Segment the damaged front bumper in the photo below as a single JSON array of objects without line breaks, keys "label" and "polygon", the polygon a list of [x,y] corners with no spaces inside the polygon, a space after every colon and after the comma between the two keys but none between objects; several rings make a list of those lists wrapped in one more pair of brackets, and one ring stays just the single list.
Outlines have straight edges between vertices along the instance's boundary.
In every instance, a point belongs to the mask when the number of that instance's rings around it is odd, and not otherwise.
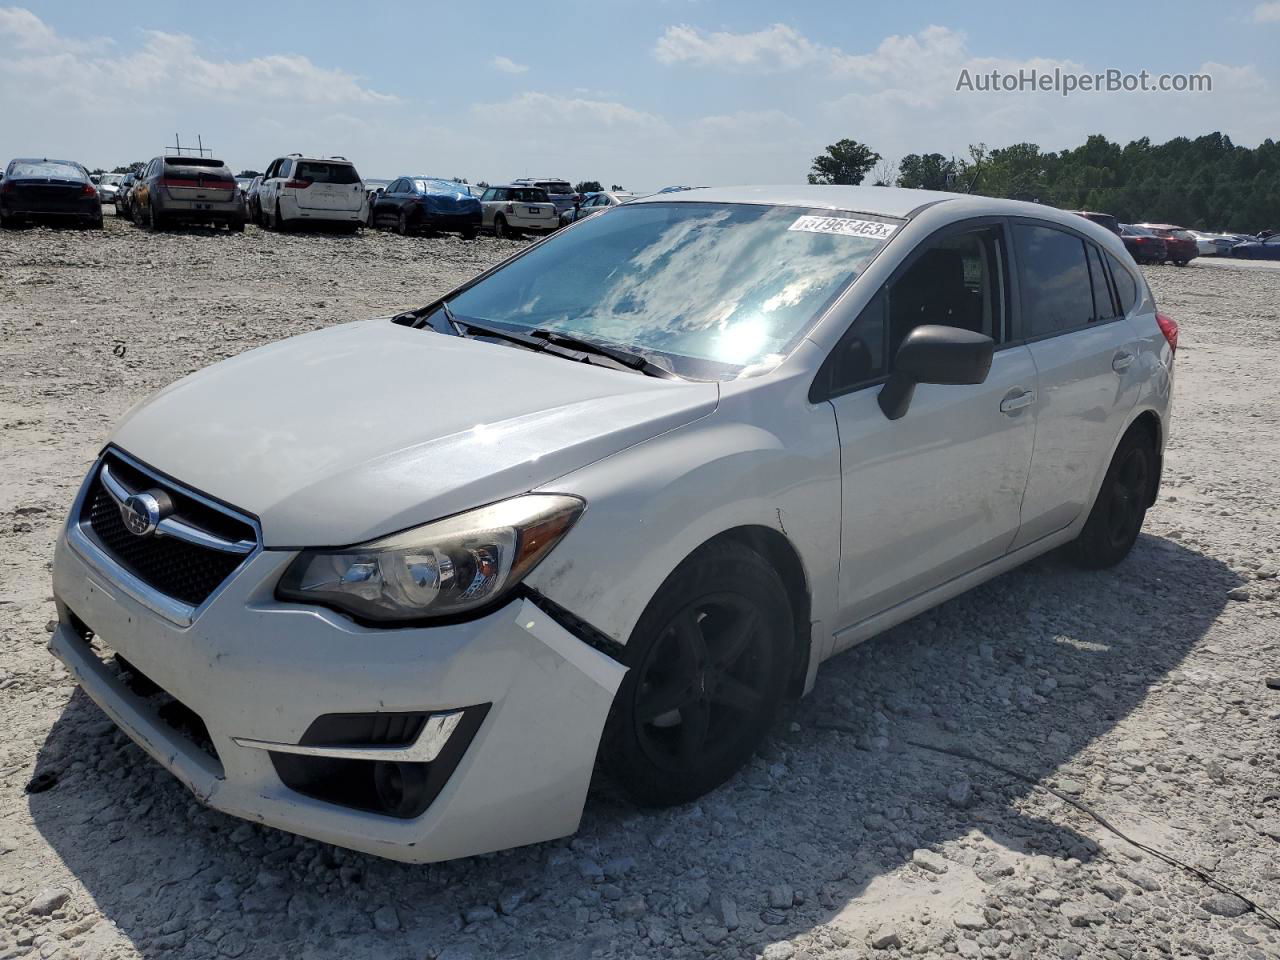
[{"label": "damaged front bumper", "polygon": [[[64,531],[55,553],[54,588],[60,619],[49,645],[93,700],[134,740],[211,808],[327,842],[411,863],[445,860],[562,837],[577,829],[604,723],[625,667],[589,646],[528,599],[518,598],[478,620],[423,628],[375,629],[362,627],[329,610],[275,601],[274,585],[294,554],[267,550],[254,555],[187,627],[156,615],[71,544]],[[426,802],[394,810],[373,808],[369,771],[422,770]],[[199,720],[200,738],[130,686],[102,644]],[[387,729],[388,723],[409,738],[375,738],[367,731]]]}]

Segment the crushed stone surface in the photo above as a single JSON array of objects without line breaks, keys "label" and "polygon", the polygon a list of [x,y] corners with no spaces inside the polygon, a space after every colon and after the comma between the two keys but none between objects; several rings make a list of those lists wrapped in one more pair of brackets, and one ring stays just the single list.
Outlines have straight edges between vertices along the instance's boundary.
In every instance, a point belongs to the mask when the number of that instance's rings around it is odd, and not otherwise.
[{"label": "crushed stone surface", "polygon": [[405,866],[251,824],[206,809],[107,720],[44,648],[55,615],[48,576],[53,543],[79,482],[117,418],[150,392],[220,358],[309,329],[415,307],[520,248],[520,242],[363,235],[148,233],[109,217],[104,233],[38,229],[0,232],[0,959],[264,958],[423,960],[664,957],[836,960],[892,956],[1030,958],[1278,958],[1280,935],[1243,902],[1119,839],[1063,799],[985,765],[912,747],[910,742],[962,747],[1092,808],[1130,835],[1213,875],[1273,913],[1280,912],[1280,696],[1265,685],[1280,659],[1280,266],[1197,260],[1189,268],[1147,267],[1159,304],[1181,324],[1175,405],[1162,494],[1131,557],[1116,570],[1083,573],[1052,554],[920,616],[824,665],[816,686],[743,772],[700,802],[667,811],[638,810],[598,784],[575,837],[434,866]]}]

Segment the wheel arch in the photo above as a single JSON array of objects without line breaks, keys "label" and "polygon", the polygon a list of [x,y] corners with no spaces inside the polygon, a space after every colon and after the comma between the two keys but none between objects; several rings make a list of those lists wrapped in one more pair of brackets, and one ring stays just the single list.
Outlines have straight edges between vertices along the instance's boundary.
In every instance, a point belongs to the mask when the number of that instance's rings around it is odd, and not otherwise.
[{"label": "wheel arch", "polygon": [[787,696],[798,699],[804,692],[812,654],[812,626],[811,617],[812,603],[808,578],[800,554],[788,538],[778,530],[761,525],[740,525],[726,530],[710,538],[692,552],[690,557],[714,545],[722,543],[737,543],[759,554],[774,568],[782,580],[790,600],[797,647],[787,687]]},{"label": "wheel arch", "polygon": [[1126,429],[1125,435],[1134,430],[1143,430],[1149,435],[1156,453],[1156,468],[1153,476],[1147,506],[1155,505],[1161,483],[1163,464],[1164,435],[1162,422],[1158,413],[1154,410],[1149,408],[1143,410],[1134,418]]}]

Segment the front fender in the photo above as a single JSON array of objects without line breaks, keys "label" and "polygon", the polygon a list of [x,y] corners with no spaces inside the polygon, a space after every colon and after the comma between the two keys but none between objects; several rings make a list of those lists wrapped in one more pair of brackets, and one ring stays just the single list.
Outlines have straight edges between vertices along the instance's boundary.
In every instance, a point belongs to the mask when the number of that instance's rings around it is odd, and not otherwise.
[{"label": "front fender", "polygon": [[840,474],[834,414],[829,404],[810,405],[806,399],[807,381],[797,380],[726,398],[714,414],[597,462],[545,486],[543,490],[571,493],[584,497],[589,505],[578,524],[528,580],[528,585],[617,642],[625,645],[645,608],[669,574],[702,544],[731,529],[763,525],[785,536],[799,555],[809,593],[813,625],[811,662],[816,663],[829,649],[829,626],[834,606],[840,530]]}]

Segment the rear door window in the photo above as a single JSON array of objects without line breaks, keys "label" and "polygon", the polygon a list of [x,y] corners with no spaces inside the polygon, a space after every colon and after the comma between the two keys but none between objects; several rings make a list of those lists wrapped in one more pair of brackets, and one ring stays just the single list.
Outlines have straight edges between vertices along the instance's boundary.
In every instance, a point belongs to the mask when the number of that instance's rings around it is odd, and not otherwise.
[{"label": "rear door window", "polygon": [[1080,237],[1052,227],[1026,224],[1015,224],[1013,229],[1017,261],[1023,331],[1027,338],[1050,336],[1078,328],[1090,322],[1094,316],[1093,287],[1086,259],[1085,242]]}]

